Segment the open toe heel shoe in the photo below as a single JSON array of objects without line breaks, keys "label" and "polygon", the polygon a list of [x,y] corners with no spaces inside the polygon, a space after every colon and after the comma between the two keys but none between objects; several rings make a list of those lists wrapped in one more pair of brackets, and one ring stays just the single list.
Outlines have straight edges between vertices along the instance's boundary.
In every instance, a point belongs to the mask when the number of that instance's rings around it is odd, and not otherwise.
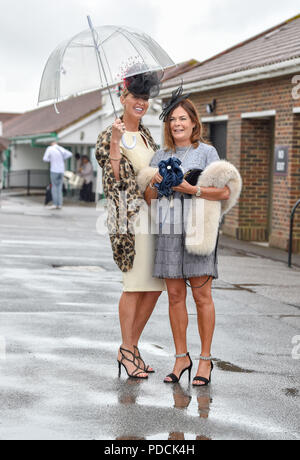
[{"label": "open toe heel shoe", "polygon": [[169,374],[166,378],[170,378],[171,379],[170,381],[166,380],[164,380],[164,383],[179,383],[180,380],[183,374],[187,371],[188,371],[189,375],[189,382],[191,379],[191,373],[193,365],[193,363],[188,352],[185,354],[175,355],[175,358],[180,358],[188,356],[190,361],[190,365],[181,371],[181,372],[178,378],[174,373]]},{"label": "open toe heel shoe", "polygon": [[[119,372],[119,377],[121,377],[121,372],[122,366],[124,367],[128,376],[128,377],[136,379],[147,379],[148,375],[141,376],[141,374],[145,374],[145,371],[139,365],[139,358],[134,353],[129,350],[120,347],[121,359],[122,360],[118,360]],[[135,369],[130,374],[125,364],[127,362],[126,361],[134,365]],[[125,355],[125,353],[129,354],[129,357]],[[133,359],[130,359],[131,355]]]},{"label": "open toe heel shoe", "polygon": [[[211,355],[210,357],[204,357],[200,356],[199,359],[202,360],[207,361],[211,361],[211,368],[210,372],[209,379],[205,378],[206,377],[196,376],[194,377],[193,382],[193,386],[195,387],[208,386],[211,382],[211,376],[213,368],[214,368]],[[201,384],[194,383],[195,382],[204,382]]]}]

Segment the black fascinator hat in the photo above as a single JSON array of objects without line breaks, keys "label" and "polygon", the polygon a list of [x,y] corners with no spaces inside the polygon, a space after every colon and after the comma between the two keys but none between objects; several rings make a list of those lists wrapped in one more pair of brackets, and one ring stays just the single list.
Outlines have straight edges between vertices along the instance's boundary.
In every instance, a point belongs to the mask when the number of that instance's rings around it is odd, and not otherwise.
[{"label": "black fascinator hat", "polygon": [[170,100],[163,106],[163,110],[159,118],[159,119],[164,121],[162,122],[166,122],[168,116],[173,109],[175,109],[178,104],[182,101],[189,98],[190,94],[184,95],[183,92],[183,86],[181,85],[180,87],[173,92]]},{"label": "black fascinator hat", "polygon": [[136,72],[141,72],[129,76],[125,76],[124,81],[124,85],[125,89],[136,97],[143,97],[148,99],[157,97],[160,92],[160,83],[164,72],[146,71],[142,71],[144,70],[142,65],[136,65],[128,69],[126,73],[129,74]]}]

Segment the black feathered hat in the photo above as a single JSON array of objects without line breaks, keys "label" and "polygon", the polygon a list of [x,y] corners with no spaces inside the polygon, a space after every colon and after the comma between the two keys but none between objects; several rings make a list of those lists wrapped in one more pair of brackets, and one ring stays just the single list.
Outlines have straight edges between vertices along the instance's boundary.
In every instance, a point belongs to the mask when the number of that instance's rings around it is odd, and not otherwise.
[{"label": "black feathered hat", "polygon": [[183,101],[184,100],[189,98],[190,94],[184,95],[183,92],[183,86],[181,85],[180,87],[173,92],[170,100],[163,106],[163,110],[159,118],[161,120],[163,120],[163,122],[166,122],[167,118],[171,111],[177,107],[179,103]]},{"label": "black feathered hat", "polygon": [[[160,90],[160,82],[164,72],[146,71],[144,72],[124,77],[124,89],[132,94],[137,97],[143,97],[148,99],[158,97]],[[127,74],[143,70],[142,66],[133,66],[126,72]]]}]

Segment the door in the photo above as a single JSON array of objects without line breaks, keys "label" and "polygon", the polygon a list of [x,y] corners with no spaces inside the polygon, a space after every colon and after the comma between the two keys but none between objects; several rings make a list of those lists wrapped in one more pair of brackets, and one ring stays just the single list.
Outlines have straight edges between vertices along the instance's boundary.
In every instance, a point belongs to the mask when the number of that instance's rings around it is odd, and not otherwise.
[{"label": "door", "polygon": [[216,122],[210,124],[210,139],[213,145],[216,149],[218,152],[220,159],[226,159],[227,151],[227,122]]}]

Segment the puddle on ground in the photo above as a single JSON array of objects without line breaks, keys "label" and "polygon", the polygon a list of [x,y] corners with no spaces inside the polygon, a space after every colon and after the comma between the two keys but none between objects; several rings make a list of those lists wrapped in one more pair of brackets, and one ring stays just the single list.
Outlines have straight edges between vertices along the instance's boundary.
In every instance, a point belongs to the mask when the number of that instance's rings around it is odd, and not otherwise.
[{"label": "puddle on ground", "polygon": [[246,284],[232,284],[228,287],[224,287],[220,286],[221,287],[215,286],[214,289],[219,290],[233,290],[237,291],[237,290],[250,292],[252,293],[256,293],[256,291],[252,289],[249,288],[251,287],[266,286],[266,284],[250,284],[244,283]]},{"label": "puddle on ground", "polygon": [[218,368],[222,370],[227,372],[242,373],[254,373],[255,371],[247,369],[244,369],[229,362],[226,362],[216,359],[213,361],[216,362]]},{"label": "puddle on ground", "polygon": [[286,396],[291,397],[298,397],[299,395],[299,390],[295,388],[287,388],[283,390]]},{"label": "puddle on ground", "polygon": [[53,268],[63,271],[80,271],[99,272],[104,272],[106,271],[103,267],[99,266],[66,266],[52,265]]}]

